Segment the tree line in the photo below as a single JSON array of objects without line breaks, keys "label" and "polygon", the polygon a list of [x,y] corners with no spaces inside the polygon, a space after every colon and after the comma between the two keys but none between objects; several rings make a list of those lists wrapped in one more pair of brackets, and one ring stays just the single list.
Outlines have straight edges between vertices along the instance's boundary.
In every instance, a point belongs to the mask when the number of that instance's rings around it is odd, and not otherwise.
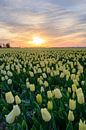
[{"label": "tree line", "polygon": [[10,48],[10,43],[8,43],[0,45],[0,48]]}]

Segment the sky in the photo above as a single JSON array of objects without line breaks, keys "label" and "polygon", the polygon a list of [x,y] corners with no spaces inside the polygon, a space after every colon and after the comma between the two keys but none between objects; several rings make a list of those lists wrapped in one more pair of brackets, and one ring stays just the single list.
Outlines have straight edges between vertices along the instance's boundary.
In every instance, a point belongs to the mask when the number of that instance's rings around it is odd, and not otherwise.
[{"label": "sky", "polygon": [[39,37],[45,40],[45,43],[42,45],[40,46],[51,47],[75,47],[86,46],[86,0],[0,0],[0,44],[8,42],[11,43],[11,46],[16,47],[32,47],[36,46],[31,43],[33,42],[31,42],[34,37]]}]

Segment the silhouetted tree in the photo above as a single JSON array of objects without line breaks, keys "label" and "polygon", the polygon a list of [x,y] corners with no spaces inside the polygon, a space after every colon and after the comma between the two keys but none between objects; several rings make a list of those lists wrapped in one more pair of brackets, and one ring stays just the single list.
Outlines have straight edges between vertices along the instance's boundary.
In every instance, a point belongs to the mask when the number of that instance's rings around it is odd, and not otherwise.
[{"label": "silhouetted tree", "polygon": [[10,48],[10,43],[6,43],[6,48]]},{"label": "silhouetted tree", "polygon": [[1,44],[0,47],[1,48],[2,48]]}]

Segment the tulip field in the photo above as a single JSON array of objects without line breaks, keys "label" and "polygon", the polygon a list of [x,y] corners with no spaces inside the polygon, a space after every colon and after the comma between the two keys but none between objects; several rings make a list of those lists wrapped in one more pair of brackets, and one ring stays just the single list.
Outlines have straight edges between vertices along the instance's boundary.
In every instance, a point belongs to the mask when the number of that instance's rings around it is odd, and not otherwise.
[{"label": "tulip field", "polygon": [[4,49],[0,49],[0,130],[86,130],[86,74],[86,48],[49,48],[51,49],[45,48],[36,48],[30,49],[26,48],[24,49],[16,48],[11,48],[7,49],[5,47]]}]

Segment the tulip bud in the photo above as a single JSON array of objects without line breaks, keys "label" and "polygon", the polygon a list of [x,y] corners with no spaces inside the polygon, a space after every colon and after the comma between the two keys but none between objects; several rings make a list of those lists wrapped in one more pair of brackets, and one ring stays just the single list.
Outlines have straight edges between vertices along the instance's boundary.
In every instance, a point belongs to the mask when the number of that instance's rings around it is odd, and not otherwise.
[{"label": "tulip bud", "polygon": [[71,93],[71,89],[72,88],[68,87],[68,92]]},{"label": "tulip bud", "polygon": [[64,78],[65,74],[62,72],[61,71],[60,78]]},{"label": "tulip bud", "polygon": [[71,110],[75,110],[76,106],[76,101],[72,99],[70,99],[69,102],[69,107]]},{"label": "tulip bud", "polygon": [[26,69],[24,67],[23,69],[23,73],[26,73]]},{"label": "tulip bud", "polygon": [[81,81],[81,85],[84,86],[85,82],[86,81]]},{"label": "tulip bud", "polygon": [[39,91],[44,92],[44,87],[41,87],[41,90]]},{"label": "tulip bud", "polygon": [[38,73],[42,73],[42,69],[40,68],[38,68]]},{"label": "tulip bud", "polygon": [[53,102],[52,101],[48,101],[47,106],[48,110],[52,110],[53,108]]},{"label": "tulip bud", "polygon": [[5,92],[5,96],[7,103],[9,103],[10,104],[14,102],[14,97],[11,91],[6,93]]},{"label": "tulip bud", "polygon": [[30,77],[34,77],[34,73],[31,71],[29,71]]},{"label": "tulip bud", "polygon": [[74,121],[74,115],[72,111],[70,109],[68,115],[68,120],[70,121]]},{"label": "tulip bud", "polygon": [[3,77],[2,75],[1,80],[4,81],[5,79],[4,75]]},{"label": "tulip bud", "polygon": [[39,104],[43,103],[42,102],[42,98],[41,94],[37,94],[36,99]]},{"label": "tulip bud", "polygon": [[77,87],[79,84],[77,79],[74,79],[73,82]]},{"label": "tulip bud", "polygon": [[17,95],[16,94],[15,99],[16,104],[20,104],[21,102],[21,100],[19,96]]},{"label": "tulip bud", "polygon": [[85,122],[82,122],[82,120],[80,120],[79,125],[79,130],[86,130],[86,126]]},{"label": "tulip bud", "polygon": [[12,84],[12,79],[8,79],[7,83],[10,85]]},{"label": "tulip bud", "polygon": [[26,83],[26,87],[29,88],[30,83],[27,81]]},{"label": "tulip bud", "polygon": [[35,91],[35,85],[34,84],[30,84],[29,87],[31,92],[32,90],[32,92]]},{"label": "tulip bud", "polygon": [[78,88],[76,92],[77,96],[77,100],[79,104],[81,104],[85,103],[85,100],[84,95],[82,89],[83,88]]},{"label": "tulip bud", "polygon": [[61,91],[57,88],[53,90],[55,91],[53,92],[55,97],[55,98],[59,99],[63,97],[62,96]]},{"label": "tulip bud", "polygon": [[84,95],[85,94],[81,93],[77,95],[77,100],[79,104],[81,104],[85,103]]},{"label": "tulip bud", "polygon": [[72,95],[73,100],[76,96],[76,93],[74,91],[72,94]]},{"label": "tulip bud", "polygon": [[12,72],[11,71],[7,71],[7,75],[11,77],[13,76]]},{"label": "tulip bud", "polygon": [[71,74],[71,80],[74,80],[75,78],[75,74]]},{"label": "tulip bud", "polygon": [[10,124],[14,122],[15,118],[15,115],[13,109],[6,117],[6,122]]},{"label": "tulip bud", "polygon": [[44,86],[47,87],[48,87],[48,82],[46,81],[44,81]]},{"label": "tulip bud", "polygon": [[47,91],[47,96],[49,99],[53,97],[51,96],[53,96],[51,91]]},{"label": "tulip bud", "polygon": [[46,73],[44,73],[42,74],[44,79],[48,78],[47,77]]},{"label": "tulip bud", "polygon": [[78,88],[76,92],[77,95],[81,93],[83,93],[82,88]]},{"label": "tulip bud", "polygon": [[15,115],[15,116],[19,116],[21,112],[19,106],[18,105],[14,105],[13,107],[13,111]]},{"label": "tulip bud", "polygon": [[39,85],[43,85],[43,82],[40,78],[39,81]]},{"label": "tulip bud", "polygon": [[13,109],[6,117],[6,122],[10,124],[13,123],[17,115],[18,116],[19,116],[21,112],[20,113],[20,109],[18,105],[14,105],[13,108]]},{"label": "tulip bud", "polygon": [[70,80],[69,79],[69,75],[66,75],[66,81]]},{"label": "tulip bud", "polygon": [[80,120],[79,125],[79,130],[83,130],[83,124],[82,120]]},{"label": "tulip bud", "polygon": [[41,108],[42,119],[46,122],[47,122],[51,120],[51,115],[46,108]]},{"label": "tulip bud", "polygon": [[75,84],[72,84],[72,91],[75,92],[76,92],[77,88]]},{"label": "tulip bud", "polygon": [[8,76],[6,75],[5,74],[5,79],[8,80]]}]

